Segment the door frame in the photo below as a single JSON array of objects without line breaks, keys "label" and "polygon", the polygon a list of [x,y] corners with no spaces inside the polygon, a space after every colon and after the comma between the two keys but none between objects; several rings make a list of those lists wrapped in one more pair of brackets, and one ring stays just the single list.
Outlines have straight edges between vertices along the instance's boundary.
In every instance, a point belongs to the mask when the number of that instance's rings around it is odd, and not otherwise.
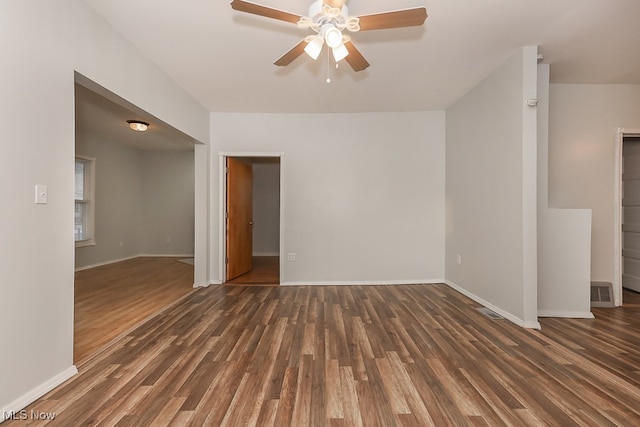
[{"label": "door frame", "polygon": [[622,298],[623,294],[622,279],[622,180],[623,148],[624,138],[630,136],[640,136],[640,129],[618,128],[616,133],[615,150],[615,164],[614,171],[615,175],[614,188],[614,276],[613,280],[614,306],[621,306],[623,302]]},{"label": "door frame", "polygon": [[280,181],[279,186],[279,193],[280,197],[279,210],[279,281],[282,285],[284,281],[284,259],[283,254],[285,253],[284,242],[285,217],[284,212],[285,203],[284,190],[284,184],[285,152],[218,152],[219,160],[219,211],[218,215],[219,237],[219,275],[218,280],[222,283],[226,283],[226,220],[225,216],[226,208],[226,191],[227,193],[225,171],[227,157],[240,157],[244,158],[261,157],[279,158],[280,163],[279,174]]}]

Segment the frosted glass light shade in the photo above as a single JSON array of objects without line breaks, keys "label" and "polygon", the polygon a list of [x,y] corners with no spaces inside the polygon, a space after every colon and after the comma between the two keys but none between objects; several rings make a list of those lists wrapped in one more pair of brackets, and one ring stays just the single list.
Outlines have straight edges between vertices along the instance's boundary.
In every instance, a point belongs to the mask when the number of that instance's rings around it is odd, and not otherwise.
[{"label": "frosted glass light shade", "polygon": [[349,53],[347,49],[343,43],[342,42],[339,46],[332,49],[333,55],[336,62],[338,62],[345,58]]},{"label": "frosted glass light shade", "polygon": [[316,36],[310,41],[304,49],[305,53],[307,53],[312,59],[316,60],[321,52],[324,41],[322,37]]},{"label": "frosted glass light shade", "polygon": [[328,46],[332,48],[338,47],[342,42],[342,34],[340,30],[333,26],[325,29],[324,35],[325,39]]},{"label": "frosted glass light shade", "polygon": [[131,129],[135,131],[142,132],[146,131],[149,125],[150,124],[145,122],[134,120],[128,120],[129,126]]}]

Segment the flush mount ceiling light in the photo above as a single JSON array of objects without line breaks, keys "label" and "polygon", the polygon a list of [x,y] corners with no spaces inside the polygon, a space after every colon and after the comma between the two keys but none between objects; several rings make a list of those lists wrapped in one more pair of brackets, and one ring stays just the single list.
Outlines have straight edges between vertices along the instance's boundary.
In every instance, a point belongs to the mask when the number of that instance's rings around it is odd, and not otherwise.
[{"label": "flush mount ceiling light", "polygon": [[359,31],[418,26],[422,25],[427,17],[426,7],[419,7],[360,16],[350,16],[345,0],[315,0],[311,5],[308,11],[308,16],[303,16],[283,11],[244,0],[231,0],[232,9],[296,24],[299,28],[311,30],[318,34],[308,36],[273,63],[278,66],[285,66],[289,64],[303,53],[307,53],[312,59],[317,60],[325,43],[332,52],[336,63],[343,59],[357,72],[365,69],[370,65],[354,45],[349,37],[342,32],[346,31],[355,32]]},{"label": "flush mount ceiling light", "polygon": [[149,123],[137,120],[127,120],[127,122],[132,130],[139,132],[144,132],[148,129]]}]

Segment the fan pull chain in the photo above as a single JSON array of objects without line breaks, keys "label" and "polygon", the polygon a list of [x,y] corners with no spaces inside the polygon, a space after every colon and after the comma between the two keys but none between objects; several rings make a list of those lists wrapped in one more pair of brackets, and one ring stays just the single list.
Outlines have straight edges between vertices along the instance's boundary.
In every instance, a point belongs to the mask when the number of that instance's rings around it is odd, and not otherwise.
[{"label": "fan pull chain", "polygon": [[328,85],[331,81],[330,74],[330,49],[328,48],[326,49],[327,53],[327,74],[326,83],[328,83]]}]

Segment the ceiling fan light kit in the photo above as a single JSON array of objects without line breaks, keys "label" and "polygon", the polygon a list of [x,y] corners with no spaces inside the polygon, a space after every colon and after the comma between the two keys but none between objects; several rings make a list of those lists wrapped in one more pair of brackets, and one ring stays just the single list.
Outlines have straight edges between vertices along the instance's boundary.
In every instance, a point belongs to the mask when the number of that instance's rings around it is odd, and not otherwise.
[{"label": "ceiling fan light kit", "polygon": [[344,31],[354,32],[370,30],[419,26],[423,24],[427,17],[426,7],[421,7],[380,13],[356,17],[350,16],[345,0],[315,0],[308,9],[308,16],[302,16],[243,0],[232,0],[230,4],[234,10],[249,13],[296,24],[300,29],[310,29],[318,34],[307,37],[273,63],[278,66],[287,66],[304,52],[315,61],[319,56],[325,43],[332,51],[336,64],[343,59],[357,72],[368,68],[369,64]]},{"label": "ceiling fan light kit", "polygon": [[310,57],[315,60],[317,59],[322,49],[324,43],[324,39],[319,36],[309,36],[310,40],[307,41],[307,45],[304,49],[305,53]]}]

